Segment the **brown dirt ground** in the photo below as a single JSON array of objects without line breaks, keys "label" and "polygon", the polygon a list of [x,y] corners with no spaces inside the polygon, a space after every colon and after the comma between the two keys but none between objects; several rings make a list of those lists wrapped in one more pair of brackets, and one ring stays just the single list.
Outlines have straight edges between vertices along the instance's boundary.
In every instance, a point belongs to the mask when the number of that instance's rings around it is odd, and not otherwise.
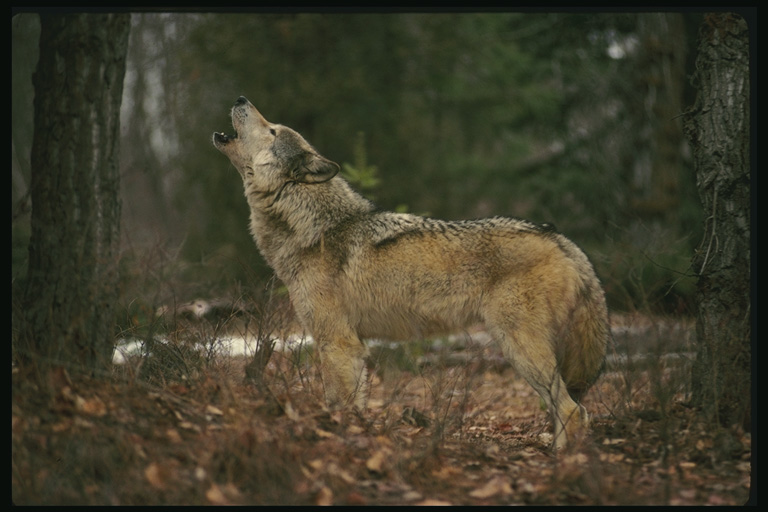
[{"label": "brown dirt ground", "polygon": [[373,373],[371,397],[366,412],[331,412],[324,408],[314,366],[299,357],[275,353],[267,369],[268,393],[243,380],[244,359],[208,360],[193,379],[141,380],[135,367],[127,366],[105,379],[74,378],[62,370],[51,372],[40,385],[28,369],[12,369],[12,502],[17,505],[438,505],[743,505],[753,496],[751,436],[737,428],[718,428],[701,422],[696,411],[686,406],[684,372],[679,366],[612,370],[603,375],[583,402],[593,416],[590,436],[554,457],[549,449],[550,424],[536,394],[491,347],[464,349],[461,364],[455,364],[456,353],[443,351],[428,365],[413,365],[410,371],[394,370],[382,359]]}]

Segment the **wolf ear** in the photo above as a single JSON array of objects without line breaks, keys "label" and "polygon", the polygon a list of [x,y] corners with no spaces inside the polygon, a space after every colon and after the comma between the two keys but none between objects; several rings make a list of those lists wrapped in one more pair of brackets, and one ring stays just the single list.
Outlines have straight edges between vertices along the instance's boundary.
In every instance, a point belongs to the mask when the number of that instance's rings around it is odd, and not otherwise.
[{"label": "wolf ear", "polygon": [[339,172],[340,168],[336,163],[316,154],[308,153],[299,166],[293,172],[296,181],[310,184],[323,183],[330,180]]}]

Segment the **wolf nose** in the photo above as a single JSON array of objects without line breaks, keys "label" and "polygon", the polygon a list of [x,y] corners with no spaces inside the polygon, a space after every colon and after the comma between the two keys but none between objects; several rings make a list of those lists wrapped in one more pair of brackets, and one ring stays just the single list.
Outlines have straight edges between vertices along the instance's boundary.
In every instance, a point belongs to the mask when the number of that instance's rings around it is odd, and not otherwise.
[{"label": "wolf nose", "polygon": [[237,106],[239,106],[248,103],[248,101],[244,96],[240,96],[237,100],[235,104]]}]

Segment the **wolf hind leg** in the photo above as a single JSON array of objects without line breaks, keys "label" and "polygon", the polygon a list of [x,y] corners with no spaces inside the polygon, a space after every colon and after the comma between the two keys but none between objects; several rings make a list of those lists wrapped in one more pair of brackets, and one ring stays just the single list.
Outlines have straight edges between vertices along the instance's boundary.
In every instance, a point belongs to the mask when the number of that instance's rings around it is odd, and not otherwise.
[{"label": "wolf hind leg", "polygon": [[556,357],[550,337],[546,335],[546,329],[534,334],[530,328],[513,327],[507,324],[504,328],[489,325],[492,334],[515,369],[536,391],[545,403],[550,413],[554,428],[553,447],[555,451],[565,447],[569,441],[573,441],[584,430],[588,423],[588,415],[586,409],[574,401],[568,392],[556,362]]},{"label": "wolf hind leg", "polygon": [[[532,385],[547,403],[552,419],[554,427],[553,449],[557,451],[573,441],[585,431],[589,423],[589,417],[587,411],[582,405],[575,402],[567,391],[565,383],[556,370],[551,376]],[[543,382],[550,382],[549,389],[544,389]]]},{"label": "wolf hind leg", "polygon": [[356,335],[348,337],[333,337],[318,343],[320,358],[320,367],[326,403],[331,408],[339,408],[352,405],[363,410],[366,406],[368,391],[368,384],[367,371],[364,358],[367,352],[366,348]]}]

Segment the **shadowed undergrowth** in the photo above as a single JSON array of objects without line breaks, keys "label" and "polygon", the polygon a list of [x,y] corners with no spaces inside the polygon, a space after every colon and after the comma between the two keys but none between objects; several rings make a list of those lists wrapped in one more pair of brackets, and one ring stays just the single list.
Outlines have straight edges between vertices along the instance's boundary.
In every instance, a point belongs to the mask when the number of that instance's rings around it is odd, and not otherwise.
[{"label": "shadowed undergrowth", "polygon": [[688,357],[680,334],[690,329],[684,323],[637,317],[614,317],[615,352],[609,357],[608,369],[583,400],[593,419],[590,437],[555,457],[550,454],[551,424],[536,395],[479,331],[448,340],[401,345],[374,344],[371,349],[371,394],[367,411],[329,411],[323,406],[321,385],[314,366],[311,342],[266,354],[260,347],[274,339],[263,334],[248,356],[231,356],[218,351],[212,332],[220,334],[244,323],[240,314],[213,323],[175,322],[172,348],[148,350],[117,366],[110,379],[72,379],[64,368],[50,373],[44,386],[31,377],[30,368],[12,368],[12,499],[15,504],[75,505],[334,504],[363,505],[426,504],[485,505],[517,504],[700,505],[741,505],[749,500],[752,444],[748,433],[701,424],[695,411],[687,407]]}]

